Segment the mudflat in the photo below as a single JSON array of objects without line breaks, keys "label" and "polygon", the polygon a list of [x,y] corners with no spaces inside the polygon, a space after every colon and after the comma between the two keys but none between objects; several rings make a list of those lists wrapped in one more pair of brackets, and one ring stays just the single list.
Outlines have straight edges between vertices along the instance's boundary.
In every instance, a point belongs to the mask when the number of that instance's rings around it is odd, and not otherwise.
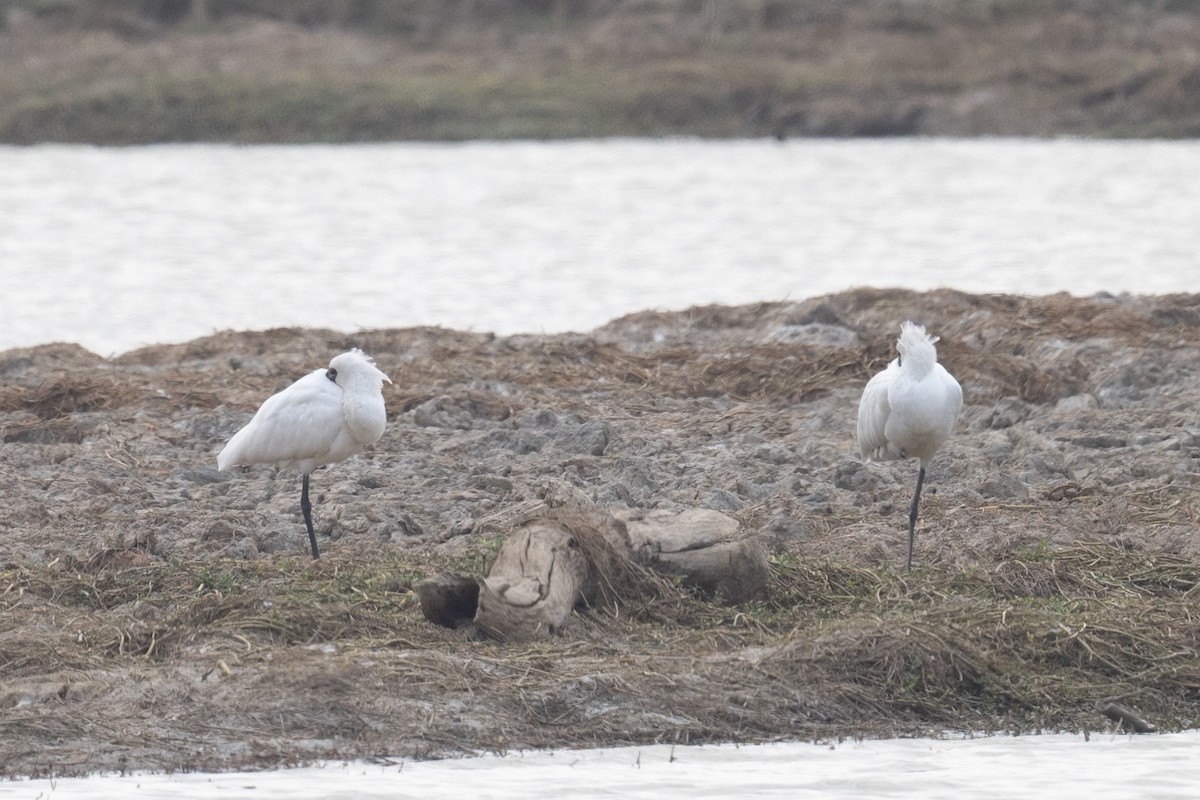
[{"label": "mudflat", "polygon": [[[1113,723],[1097,709],[1116,701],[1165,731],[1200,725],[1200,295],[1033,297],[864,289],[798,302],[632,314],[585,334],[495,336],[434,328],[234,332],[102,358],[69,343],[0,352],[0,619],[0,761],[5,775],[76,774],[118,769],[207,770],[286,765],[326,758],[411,757],[652,742],[760,741],[967,731],[1105,730]],[[571,502],[612,512],[705,509],[723,512],[770,554],[771,580],[759,597],[734,605],[669,584],[620,604],[577,610],[558,634],[524,642],[502,642],[426,622],[413,588],[440,573],[482,575],[516,517]],[[362,454],[313,473],[312,492],[322,559],[311,561],[299,508],[299,476],[262,467],[218,473],[214,455],[267,396],[354,345],[368,352],[395,383],[384,387],[389,422],[382,439]],[[867,379],[886,364],[906,318],[940,336],[939,359],[963,386],[965,405],[956,429],[929,467],[912,573],[905,572],[907,507],[917,473],[915,462],[862,463],[854,436],[858,397]]]}]

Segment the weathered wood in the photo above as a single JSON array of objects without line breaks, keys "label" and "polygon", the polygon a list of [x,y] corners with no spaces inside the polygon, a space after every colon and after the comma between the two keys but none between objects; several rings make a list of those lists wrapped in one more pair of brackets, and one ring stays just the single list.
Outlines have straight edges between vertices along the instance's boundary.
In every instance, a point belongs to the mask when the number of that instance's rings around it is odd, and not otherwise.
[{"label": "weathered wood", "polygon": [[477,581],[477,593],[455,577],[425,581],[419,588],[423,614],[433,622],[455,628],[463,624],[471,611],[477,628],[498,639],[517,640],[549,635],[559,630],[577,605],[622,605],[630,600],[629,593],[639,591],[637,564],[682,577],[684,585],[737,603],[761,594],[767,583],[769,568],[765,552],[757,543],[738,537],[738,521],[712,510],[625,512],[622,519],[593,508],[559,508],[519,524],[500,549],[486,577]]},{"label": "weathered wood", "polygon": [[527,521],[503,544],[480,587],[475,623],[486,633],[501,639],[525,639],[554,633],[564,624],[573,608],[583,604],[594,604],[606,598],[613,603],[611,580],[623,565],[632,566],[633,562],[624,525],[612,516],[592,508],[558,508],[546,516]]},{"label": "weathered wood", "polygon": [[416,586],[422,612],[427,620],[439,626],[455,629],[472,622],[476,612],[480,590],[479,581],[475,577],[455,574],[447,574],[432,577],[421,582]]},{"label": "weathered wood", "polygon": [[581,596],[589,574],[588,560],[569,531],[553,520],[535,520],[520,529],[504,543],[485,580],[481,582],[475,621],[487,634],[507,640],[523,639],[554,633],[563,623]]},{"label": "weathered wood", "polygon": [[705,509],[690,509],[682,512],[659,510],[631,513],[625,519],[631,544],[640,561],[654,569],[682,577],[683,586],[720,597],[730,603],[741,603],[760,595],[766,588],[770,573],[766,551],[755,541],[739,538],[737,521],[719,512]]},{"label": "weathered wood", "polygon": [[769,564],[765,552],[754,542],[740,541],[720,543],[702,549],[671,553],[661,552],[651,566],[661,571],[681,576],[683,585],[709,595],[714,595],[733,605],[745,602],[761,594],[769,578]]},{"label": "weathered wood", "polygon": [[1097,710],[1109,719],[1117,723],[1120,729],[1132,733],[1153,733],[1158,731],[1155,726],[1127,707],[1117,703],[1105,703],[1097,702]]},{"label": "weathered wood", "polygon": [[643,560],[651,560],[660,552],[679,552],[698,549],[729,541],[736,536],[739,526],[736,520],[716,511],[704,509],[690,509],[679,512],[658,509],[649,511],[638,510],[621,512],[616,515],[627,525],[631,546],[640,554]]}]

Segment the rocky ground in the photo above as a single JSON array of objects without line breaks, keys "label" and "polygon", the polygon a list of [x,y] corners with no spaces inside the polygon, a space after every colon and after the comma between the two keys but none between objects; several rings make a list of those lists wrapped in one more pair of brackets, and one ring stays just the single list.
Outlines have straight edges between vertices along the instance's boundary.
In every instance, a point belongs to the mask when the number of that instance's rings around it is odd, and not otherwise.
[{"label": "rocky ground", "polygon": [[[426,757],[468,752],[658,741],[741,741],[939,731],[1104,727],[1094,703],[1119,699],[1164,728],[1197,726],[1200,715],[1200,296],[1035,298],[864,289],[808,301],[633,314],[586,334],[496,336],[427,328],[344,333],[295,329],[219,334],[184,344],[149,347],[108,360],[66,343],[0,353],[0,480],[6,507],[0,522],[0,760],[5,774],[67,774],[109,769],[220,769],[361,756]],[[480,574],[504,533],[507,514],[574,493],[608,509],[719,509],[771,552],[773,576],[768,594],[738,608],[685,593],[580,613],[559,636],[523,645],[481,640],[425,622],[411,588],[424,576],[449,570]],[[313,474],[315,517],[325,556],[312,563],[298,509],[299,476],[262,467],[217,473],[214,454],[268,395],[351,346],[361,346],[395,382],[384,390],[390,425],[367,452]],[[857,400],[865,381],[891,358],[900,322],[911,317],[941,336],[940,359],[964,386],[963,417],[931,468],[911,576],[902,570],[915,463],[863,464],[854,441]]]}]

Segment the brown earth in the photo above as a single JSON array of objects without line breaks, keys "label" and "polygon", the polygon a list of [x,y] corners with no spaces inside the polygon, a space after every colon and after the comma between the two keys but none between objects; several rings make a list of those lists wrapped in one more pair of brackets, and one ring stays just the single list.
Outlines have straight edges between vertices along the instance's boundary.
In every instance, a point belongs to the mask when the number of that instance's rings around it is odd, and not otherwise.
[{"label": "brown earth", "polygon": [[[342,333],[296,329],[219,334],[184,344],[149,347],[107,360],[68,343],[0,352],[0,484],[5,502],[0,522],[0,762],[6,775],[69,774],[118,769],[185,770],[288,765],[326,757],[429,757],[485,751],[656,742],[756,741],[977,730],[1099,729],[1109,724],[1094,704],[1115,699],[1167,729],[1200,725],[1200,296],[1035,298],[864,289],[803,302],[632,314],[588,334],[494,336],[427,328]],[[713,508],[732,515],[773,554],[770,592],[738,608],[675,591],[577,614],[559,636],[523,645],[480,640],[424,622],[411,589],[423,576],[448,571],[482,573],[511,513],[573,493],[608,509]],[[362,346],[396,382],[384,388],[390,425],[376,446],[312,476],[323,559],[310,561],[298,508],[299,477],[262,467],[218,474],[214,454],[265,397],[350,346]],[[940,359],[964,386],[965,406],[957,431],[932,464],[912,575],[904,573],[906,508],[916,474],[914,463],[862,464],[853,439],[858,392],[891,356],[900,321],[910,317],[941,336]]]}]

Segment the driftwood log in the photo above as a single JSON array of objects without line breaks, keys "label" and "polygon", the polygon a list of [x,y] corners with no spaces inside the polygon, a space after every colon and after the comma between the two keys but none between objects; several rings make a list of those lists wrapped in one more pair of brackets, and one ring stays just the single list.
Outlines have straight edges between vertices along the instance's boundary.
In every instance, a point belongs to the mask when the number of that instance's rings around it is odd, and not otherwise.
[{"label": "driftwood log", "polygon": [[495,638],[511,641],[555,634],[576,607],[605,605],[614,608],[644,599],[628,595],[647,589],[644,567],[680,577],[684,585],[737,604],[763,591],[769,572],[765,551],[755,544],[737,539],[738,522],[716,511],[698,510],[680,513],[657,511],[646,514],[625,514],[623,519],[592,508],[561,508],[518,524],[499,550],[486,576],[478,578],[458,575],[436,576],[418,585],[422,614],[432,623],[453,628],[470,625]]},{"label": "driftwood log", "polygon": [[453,574],[437,575],[420,583],[417,588],[421,608],[424,615],[430,622],[443,627],[454,628],[462,627],[473,620],[478,602],[480,587],[476,578],[472,576]]},{"label": "driftwood log", "polygon": [[1123,705],[1117,703],[1098,701],[1096,705],[1098,711],[1109,719],[1118,724],[1119,729],[1127,732],[1140,734],[1157,732],[1157,728],[1134,711]]},{"label": "driftwood log", "polygon": [[677,513],[660,510],[622,515],[628,529],[630,542],[639,562],[665,573],[680,576],[684,585],[707,595],[714,595],[734,604],[745,602],[764,591],[769,575],[767,554],[757,542],[736,537],[739,526],[736,520],[713,510],[695,509]]}]

